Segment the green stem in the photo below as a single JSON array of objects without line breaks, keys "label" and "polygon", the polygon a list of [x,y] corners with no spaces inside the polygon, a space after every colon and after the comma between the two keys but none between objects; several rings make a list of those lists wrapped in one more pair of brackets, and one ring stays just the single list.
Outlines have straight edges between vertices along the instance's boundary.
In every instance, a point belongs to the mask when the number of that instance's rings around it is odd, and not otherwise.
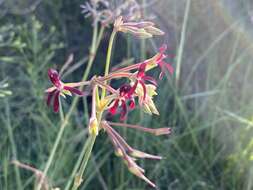
[{"label": "green stem", "polygon": [[[57,149],[59,145],[61,139],[66,126],[67,126],[70,116],[71,116],[78,101],[78,97],[76,96],[73,101],[69,110],[61,125],[52,149],[50,153],[50,155],[43,172],[44,176],[46,176],[49,169],[51,165]],[[91,49],[89,54],[93,56],[90,56],[88,64],[82,78],[82,81],[87,80],[88,75],[90,71],[92,64],[94,60],[95,54],[98,47],[98,43],[100,42],[101,38],[97,40],[97,25],[96,23],[94,27]],[[43,178],[42,178],[39,183],[37,187],[37,190],[40,190],[42,186],[43,180]],[[78,89],[83,90],[84,86],[82,86]],[[100,33],[103,33],[104,29],[103,27],[101,28],[102,32]]]},{"label": "green stem", "polygon": [[85,71],[83,76],[82,81],[85,81],[88,77],[88,75],[90,72],[91,67],[95,57],[95,52],[97,48],[96,47],[97,30],[97,26],[94,26],[93,37],[92,39],[92,43],[89,55],[89,60]]},{"label": "green stem", "polygon": [[75,181],[71,190],[77,190],[80,185],[81,185],[82,181],[82,177],[86,168],[88,162],[94,145],[95,143],[96,137],[97,136],[93,134],[89,137],[90,139],[86,142],[90,145],[87,146],[87,151],[85,153],[84,158],[82,162],[78,173],[75,178]]},{"label": "green stem", "polygon": [[64,190],[66,190],[70,189],[71,183],[72,185],[72,180],[74,179],[75,175],[77,172],[78,168],[81,164],[82,160],[84,156],[87,151],[87,150],[89,143],[91,137],[89,135],[89,139],[88,137],[83,147],[81,154],[80,154],[76,164],[75,165],[70,177],[66,186]]},{"label": "green stem", "polygon": [[191,1],[192,0],[187,0],[185,11],[183,23],[182,27],[181,36],[180,42],[178,50],[177,58],[175,75],[176,79],[176,87],[178,87],[179,83],[181,68],[183,52],[185,43],[186,30],[189,16]]},{"label": "green stem", "polygon": [[[10,142],[11,150],[13,158],[13,160],[17,160],[17,147],[15,142],[15,138],[13,132],[13,128],[11,124],[10,115],[10,109],[8,101],[5,102],[6,123],[8,134],[8,135]],[[16,177],[17,185],[17,189],[23,189],[22,184],[20,172],[18,166],[14,165],[15,179]]]},{"label": "green stem", "polygon": [[[111,34],[108,47],[106,61],[104,76],[107,76],[109,73],[110,64],[111,60],[112,50],[114,39],[116,35],[117,31],[115,30],[113,30],[112,34]],[[102,100],[105,97],[106,93],[106,89],[103,88],[101,98]]]}]

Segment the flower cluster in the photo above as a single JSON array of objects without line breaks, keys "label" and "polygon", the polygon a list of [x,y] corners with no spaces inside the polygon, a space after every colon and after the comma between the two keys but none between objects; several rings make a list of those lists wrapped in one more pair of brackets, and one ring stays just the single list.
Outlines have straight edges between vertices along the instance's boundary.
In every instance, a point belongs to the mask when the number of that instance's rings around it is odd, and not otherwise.
[{"label": "flower cluster", "polygon": [[103,25],[106,26],[114,22],[116,18],[117,18],[121,15],[123,15],[125,19],[129,20],[127,21],[139,19],[141,16],[141,8],[139,4],[136,0],[117,0],[117,2],[112,2],[109,0],[91,0],[86,2],[82,6],[81,4],[82,12],[85,16],[86,17],[91,17],[93,18],[93,22],[99,22]]},{"label": "flower cluster", "polygon": [[[105,113],[109,113],[113,115],[119,114],[120,121],[126,121],[128,110],[132,110],[138,107],[148,114],[154,114],[159,115],[158,109],[157,109],[153,100],[153,97],[157,95],[156,90],[158,83],[156,79],[148,75],[147,71],[157,67],[159,67],[161,71],[159,77],[161,80],[166,72],[173,74],[173,68],[170,63],[165,62],[166,55],[165,52],[167,48],[164,44],[155,55],[149,59],[143,61],[123,68],[119,68],[103,76],[94,76],[88,81],[83,81],[76,83],[66,83],[62,82],[57,71],[53,69],[48,69],[48,76],[54,86],[49,88],[46,91],[48,95],[47,104],[50,105],[51,99],[54,98],[54,111],[58,113],[59,107],[59,97],[67,95],[75,94],[82,97],[85,93],[76,88],[85,85],[90,86],[92,99],[92,103],[89,124],[89,129],[90,135],[97,136],[102,128],[106,132],[114,147],[116,155],[120,156],[125,162],[130,172],[147,182],[152,188],[157,186],[144,175],[144,169],[137,165],[136,158],[146,158],[160,160],[161,156],[152,155],[132,148],[120,135],[112,126],[118,126],[127,128],[131,128],[152,134],[157,136],[171,134],[171,128],[164,128],[152,129],[137,125],[127,124],[123,122],[117,123],[105,120]],[[131,33],[140,37],[151,37],[154,35],[161,35],[164,33],[161,30],[155,27],[154,23],[148,21],[136,22],[123,22],[123,18],[121,16],[114,22],[114,32],[124,32]],[[115,89],[110,85],[113,80],[118,80],[123,78],[127,82]],[[139,106],[135,106],[137,101]],[[101,1],[93,1],[97,3]]]}]

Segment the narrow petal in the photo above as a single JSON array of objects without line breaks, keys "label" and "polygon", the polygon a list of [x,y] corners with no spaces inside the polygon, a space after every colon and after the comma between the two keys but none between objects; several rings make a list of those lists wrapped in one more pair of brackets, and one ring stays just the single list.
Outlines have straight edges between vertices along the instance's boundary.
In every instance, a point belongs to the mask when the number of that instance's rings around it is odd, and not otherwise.
[{"label": "narrow petal", "polygon": [[163,77],[164,75],[164,72],[162,70],[159,75],[159,76],[160,81]]},{"label": "narrow petal", "polygon": [[156,86],[157,86],[157,84],[156,80],[152,77],[148,76],[144,76],[142,79],[150,82]]},{"label": "narrow petal", "polygon": [[171,74],[175,73],[174,72],[174,68],[168,63],[166,64],[165,65],[167,69],[170,73]]},{"label": "narrow petal", "polygon": [[64,86],[64,90],[67,90],[71,92],[80,96],[83,96],[85,94],[83,92],[75,88],[67,86]]},{"label": "narrow petal", "polygon": [[164,70],[166,70],[171,74],[175,73],[174,72],[174,69],[170,64],[163,61],[160,61],[158,64],[161,69],[161,72],[159,76],[159,79],[161,79],[164,75],[166,71]]},{"label": "narrow petal", "polygon": [[59,99],[60,91],[58,91],[55,93],[54,100],[54,104],[53,109],[54,107],[54,112],[56,112],[56,114],[59,110]]},{"label": "narrow petal", "polygon": [[129,109],[134,109],[135,107],[135,101],[133,97],[130,101],[129,107],[131,108]]},{"label": "narrow petal", "polygon": [[134,94],[138,84],[138,80],[136,80],[134,84],[128,93],[128,96],[130,96]]},{"label": "narrow petal", "polygon": [[52,83],[58,88],[60,88],[62,83],[60,80],[60,77],[58,73],[55,69],[50,68],[49,70],[48,68],[48,76]]},{"label": "narrow petal", "polygon": [[159,52],[162,54],[167,50],[167,46],[168,45],[164,44],[159,48]]},{"label": "narrow petal", "polygon": [[54,86],[52,87],[51,87],[45,90],[46,93],[48,93],[53,91],[57,88]]},{"label": "narrow petal", "polygon": [[115,100],[113,105],[109,110],[109,112],[113,115],[115,115],[119,104],[119,100],[117,100],[119,99]]},{"label": "narrow petal", "polygon": [[123,99],[122,101],[122,106],[121,104],[122,109],[120,115],[120,120],[122,121],[126,119],[127,110],[127,106],[125,101]]},{"label": "narrow petal", "polygon": [[145,76],[146,65],[147,65],[145,62],[141,64],[138,70],[137,78],[141,78]]},{"label": "narrow petal", "polygon": [[47,106],[50,106],[51,100],[56,91],[57,90],[53,90],[53,91],[48,93],[47,98]]},{"label": "narrow petal", "polygon": [[143,100],[147,99],[146,98],[146,87],[143,81],[139,81],[143,89]]}]

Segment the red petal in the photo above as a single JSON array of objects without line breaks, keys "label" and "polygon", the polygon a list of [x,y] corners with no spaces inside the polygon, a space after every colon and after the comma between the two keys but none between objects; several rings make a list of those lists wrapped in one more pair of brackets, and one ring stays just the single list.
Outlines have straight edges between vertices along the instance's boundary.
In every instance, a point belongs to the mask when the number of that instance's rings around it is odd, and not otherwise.
[{"label": "red petal", "polygon": [[47,98],[47,106],[50,106],[51,100],[53,95],[55,94],[56,90],[52,90],[54,91],[48,93]]},{"label": "red petal", "polygon": [[54,87],[55,85],[58,89],[61,85],[60,77],[58,73],[55,69],[50,68],[49,70],[48,68],[48,76],[51,81],[54,85]]},{"label": "red petal", "polygon": [[137,77],[137,78],[141,78],[145,76],[146,64],[147,63],[142,63],[139,68],[138,70]]},{"label": "red petal", "polygon": [[164,74],[164,72],[161,72],[159,75],[159,79],[161,80],[163,78]]},{"label": "red petal", "polygon": [[155,85],[156,87],[157,85],[157,84],[156,80],[152,77],[148,76],[144,76],[143,79],[148,81]]},{"label": "red petal", "polygon": [[64,89],[69,91],[80,96],[83,96],[85,94],[83,92],[75,88],[67,86],[64,86]]},{"label": "red petal", "polygon": [[120,114],[120,120],[122,121],[126,119],[127,110],[127,106],[125,101],[123,100],[122,99],[122,103],[121,107],[122,105],[122,110]]},{"label": "red petal", "polygon": [[174,68],[168,63],[165,64],[165,65],[167,69],[170,73],[171,74],[175,73],[174,72]]},{"label": "red petal", "polygon": [[165,72],[165,69],[167,69],[170,74],[173,74],[174,70],[174,69],[170,64],[163,61],[162,61],[158,63],[161,69],[161,72],[159,78],[160,80],[162,78]]},{"label": "red petal", "polygon": [[135,102],[133,97],[130,101],[130,106],[129,104],[130,109],[134,109],[135,107]]},{"label": "red petal", "polygon": [[53,105],[54,112],[58,112],[59,110],[59,99],[60,91],[58,91],[55,93],[54,100],[54,107]]},{"label": "red petal", "polygon": [[118,98],[117,100],[115,100],[113,105],[109,110],[109,112],[113,115],[117,114],[116,113],[119,102]]},{"label": "red petal", "polygon": [[130,90],[128,94],[128,96],[129,96],[133,95],[136,89],[138,84],[138,80],[136,80],[134,84]]},{"label": "red petal", "polygon": [[162,54],[167,50],[167,46],[168,45],[164,44],[159,48],[159,52]]},{"label": "red petal", "polygon": [[143,90],[143,95],[144,93],[143,97],[143,100],[145,100],[146,96],[146,87],[143,81],[139,81],[142,86]]}]

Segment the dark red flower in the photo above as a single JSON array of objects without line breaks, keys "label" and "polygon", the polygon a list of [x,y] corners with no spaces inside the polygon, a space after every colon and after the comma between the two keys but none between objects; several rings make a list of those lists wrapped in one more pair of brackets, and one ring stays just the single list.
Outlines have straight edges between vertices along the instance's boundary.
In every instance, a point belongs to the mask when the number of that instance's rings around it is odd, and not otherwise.
[{"label": "dark red flower", "polygon": [[47,94],[48,92],[47,100],[47,104],[49,107],[52,99],[52,98],[54,99],[53,102],[53,108],[54,112],[58,112],[59,110],[59,103],[60,105],[59,98],[61,94],[64,98],[66,94],[67,95],[71,95],[72,93],[77,95],[81,96],[84,94],[81,91],[73,87],[75,83],[63,83],[60,79],[60,77],[57,71],[51,68],[49,69],[48,70],[48,76],[51,81],[53,85],[54,86],[46,90]]},{"label": "dark red flower", "polygon": [[120,118],[120,120],[125,120],[128,108],[127,110],[127,106],[126,101],[130,100],[129,101],[129,105],[130,109],[134,109],[135,107],[135,102],[131,92],[132,86],[128,84],[123,84],[119,89],[119,96],[118,98],[114,100],[113,105],[110,107],[109,112],[113,115],[115,115],[119,106],[121,107]]}]

